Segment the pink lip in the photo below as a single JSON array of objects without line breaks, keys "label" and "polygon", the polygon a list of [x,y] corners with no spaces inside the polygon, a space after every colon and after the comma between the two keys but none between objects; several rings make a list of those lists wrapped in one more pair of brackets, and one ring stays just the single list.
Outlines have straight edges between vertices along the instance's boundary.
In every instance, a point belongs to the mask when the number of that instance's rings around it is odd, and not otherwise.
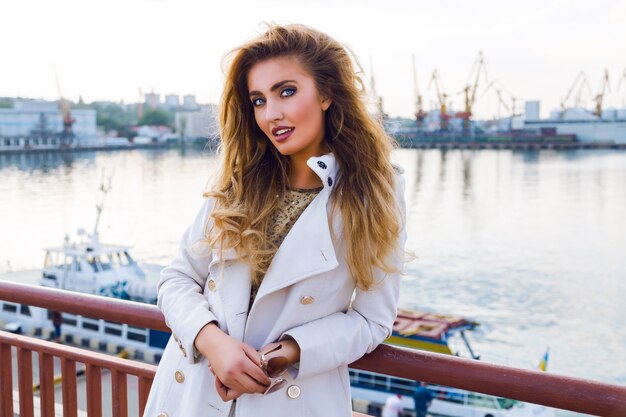
[{"label": "pink lip", "polygon": [[[274,135],[275,139],[277,142],[281,142],[287,139],[294,132],[295,128],[295,127],[280,126],[273,129],[272,130],[272,134]],[[276,132],[287,128],[291,129],[291,130],[287,132],[277,136]]]}]

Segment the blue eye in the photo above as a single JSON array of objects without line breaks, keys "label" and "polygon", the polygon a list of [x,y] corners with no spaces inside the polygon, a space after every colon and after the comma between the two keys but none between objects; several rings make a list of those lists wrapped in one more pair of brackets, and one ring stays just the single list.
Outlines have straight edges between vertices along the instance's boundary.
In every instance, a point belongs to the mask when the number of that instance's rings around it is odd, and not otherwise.
[{"label": "blue eye", "polygon": [[286,97],[294,95],[296,93],[296,89],[291,87],[286,87],[288,88],[284,88],[281,92],[281,96],[283,97]]},{"label": "blue eye", "polygon": [[263,104],[264,104],[264,99],[260,98],[256,98],[252,100],[252,105],[255,107],[257,107]]}]

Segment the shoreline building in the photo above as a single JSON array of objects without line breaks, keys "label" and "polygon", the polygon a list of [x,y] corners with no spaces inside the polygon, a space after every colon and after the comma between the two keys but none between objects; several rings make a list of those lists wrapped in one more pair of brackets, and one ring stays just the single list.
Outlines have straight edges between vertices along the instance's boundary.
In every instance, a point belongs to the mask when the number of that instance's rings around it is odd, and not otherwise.
[{"label": "shoreline building", "polygon": [[[63,121],[63,115],[59,107],[59,103],[42,100],[16,99],[13,103],[13,108],[0,108],[0,139],[4,147],[13,147],[18,148],[33,145],[57,145],[64,128]],[[72,109],[71,115],[74,120],[72,127],[75,136],[74,140],[79,143],[84,140],[93,138],[97,136],[96,111],[92,109]]]},{"label": "shoreline building", "polygon": [[[63,116],[57,101],[52,102],[43,100],[22,100],[18,99],[14,101],[13,108],[5,109],[0,109],[0,136],[26,136],[31,134],[33,130],[37,130],[40,124],[42,114],[45,118],[47,127],[54,135],[63,131]],[[71,115],[74,120],[73,129],[77,137],[95,137],[97,133],[96,122],[96,111],[92,109],[71,109]]]},{"label": "shoreline building", "polygon": [[527,101],[525,104],[524,129],[541,131],[547,129],[552,129],[558,134],[574,134],[582,142],[626,144],[626,109],[604,109],[600,118],[586,109],[582,108],[573,108],[562,111],[558,110],[552,111],[548,119],[540,119],[540,101]]},{"label": "shoreline building", "polygon": [[188,141],[194,141],[198,140],[205,141],[219,137],[219,130],[217,116],[217,105],[211,104],[207,105],[199,105],[199,110],[195,111],[177,111],[175,114],[175,126],[177,133],[178,131],[182,139]]}]

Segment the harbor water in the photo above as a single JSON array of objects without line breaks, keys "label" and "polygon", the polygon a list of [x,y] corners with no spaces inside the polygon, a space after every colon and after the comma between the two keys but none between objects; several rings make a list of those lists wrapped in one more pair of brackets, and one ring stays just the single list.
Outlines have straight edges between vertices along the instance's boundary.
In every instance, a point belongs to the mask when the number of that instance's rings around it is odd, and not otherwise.
[{"label": "harbor water", "polygon": [[[417,258],[407,264],[401,298],[401,307],[463,315],[481,323],[469,338],[481,360],[534,369],[549,347],[549,372],[626,385],[626,220],[626,152],[609,150],[541,151],[485,150],[398,150],[394,152],[394,160],[405,169],[409,238],[406,246]],[[132,245],[134,257],[142,263],[165,265],[177,250],[178,240],[202,203],[202,192],[218,166],[213,152],[172,149],[105,152],[49,153],[0,155],[0,276],[7,272],[42,268],[43,248],[62,245],[64,236],[84,227],[90,233],[95,221],[95,209],[102,171],[113,172],[112,183],[100,224],[102,242]]]}]

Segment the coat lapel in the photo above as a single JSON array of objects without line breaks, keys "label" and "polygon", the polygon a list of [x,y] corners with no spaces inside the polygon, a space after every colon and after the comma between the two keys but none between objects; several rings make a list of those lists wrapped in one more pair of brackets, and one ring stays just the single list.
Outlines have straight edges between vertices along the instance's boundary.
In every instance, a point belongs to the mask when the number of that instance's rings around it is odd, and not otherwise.
[{"label": "coat lapel", "polygon": [[328,271],[338,266],[329,226],[329,220],[330,196],[335,184],[337,171],[335,160],[332,154],[312,158],[307,161],[308,166],[319,176],[325,186],[302,214],[289,232],[275,255],[258,291],[254,305],[265,296],[314,275]]},{"label": "coat lapel", "polygon": [[[275,255],[258,291],[252,309],[266,296],[313,275],[335,269],[338,265],[329,227],[329,199],[335,184],[337,172],[334,155],[328,154],[323,156],[310,158],[307,162],[308,166],[319,176],[325,186],[302,214],[286,237]],[[235,249],[228,249],[220,255],[217,249],[213,251],[209,269],[211,276],[216,282],[219,295],[223,305],[223,309],[229,334],[239,340],[243,340],[245,331],[251,288],[251,267],[245,263],[239,262]]]}]

